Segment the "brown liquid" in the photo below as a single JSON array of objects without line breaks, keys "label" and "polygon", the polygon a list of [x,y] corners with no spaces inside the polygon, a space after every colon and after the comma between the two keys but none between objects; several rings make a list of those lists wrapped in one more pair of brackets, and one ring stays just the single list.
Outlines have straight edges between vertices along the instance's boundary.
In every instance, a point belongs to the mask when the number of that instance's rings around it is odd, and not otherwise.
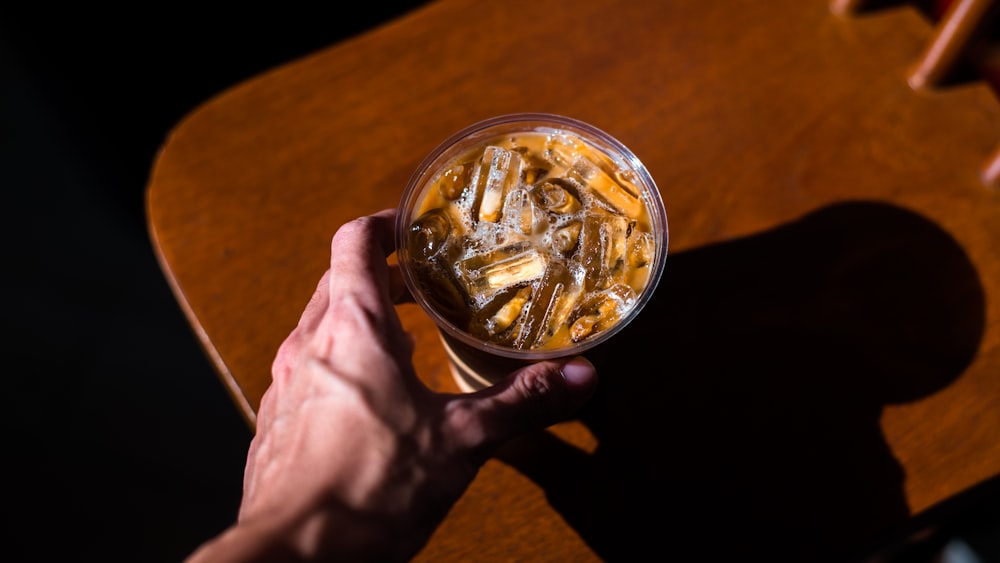
[{"label": "brown liquid", "polygon": [[589,339],[617,323],[632,307],[648,281],[657,246],[645,197],[630,171],[570,133],[525,132],[494,138],[454,161],[432,179],[407,234],[407,250],[414,267],[415,278],[438,311],[458,327],[483,340],[516,349],[558,349]]}]

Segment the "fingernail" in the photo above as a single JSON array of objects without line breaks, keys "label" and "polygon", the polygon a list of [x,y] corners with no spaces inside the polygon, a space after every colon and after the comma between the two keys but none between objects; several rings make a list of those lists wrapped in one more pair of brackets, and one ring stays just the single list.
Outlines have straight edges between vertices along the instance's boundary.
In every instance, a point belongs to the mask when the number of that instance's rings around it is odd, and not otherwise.
[{"label": "fingernail", "polygon": [[589,361],[582,357],[575,357],[563,365],[561,372],[564,379],[571,387],[581,389],[590,387],[595,383],[597,375],[594,367]]}]

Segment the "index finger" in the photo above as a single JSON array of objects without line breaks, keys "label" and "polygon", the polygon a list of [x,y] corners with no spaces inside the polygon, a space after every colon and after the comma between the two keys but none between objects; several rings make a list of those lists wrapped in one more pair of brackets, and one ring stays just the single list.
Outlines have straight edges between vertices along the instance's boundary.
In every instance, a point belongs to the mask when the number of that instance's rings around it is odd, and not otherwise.
[{"label": "index finger", "polygon": [[[386,260],[395,250],[394,232],[396,213],[396,209],[386,209],[371,215],[357,218],[341,226],[335,234],[331,242],[330,274],[328,291],[331,296],[346,291],[361,296],[370,296],[390,305],[394,302],[394,293],[398,293],[391,282],[389,268]],[[373,288],[378,293],[373,295]]]}]

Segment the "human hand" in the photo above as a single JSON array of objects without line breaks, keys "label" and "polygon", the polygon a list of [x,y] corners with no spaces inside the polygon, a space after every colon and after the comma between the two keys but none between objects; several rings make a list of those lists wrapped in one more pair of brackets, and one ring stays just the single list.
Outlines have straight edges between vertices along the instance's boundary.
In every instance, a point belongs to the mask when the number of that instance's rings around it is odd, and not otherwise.
[{"label": "human hand", "polygon": [[189,561],[344,560],[406,560],[417,554],[497,446],[511,438],[567,419],[588,399],[596,386],[596,372],[586,359],[538,362],[521,369],[497,385],[473,394],[439,394],[428,389],[416,376],[412,363],[413,343],[401,324],[393,305],[410,299],[397,267],[385,260],[393,251],[395,210],[387,210],[346,223],[333,237],[330,264],[296,327],[281,346],[272,369],[273,382],[262,399],[244,477],[244,495],[237,524],[196,552]]}]

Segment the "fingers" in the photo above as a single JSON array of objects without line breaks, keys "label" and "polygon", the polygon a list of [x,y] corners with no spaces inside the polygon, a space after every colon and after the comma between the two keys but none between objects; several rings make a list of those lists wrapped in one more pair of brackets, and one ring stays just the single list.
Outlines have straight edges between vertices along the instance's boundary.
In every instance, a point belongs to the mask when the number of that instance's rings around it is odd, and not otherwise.
[{"label": "fingers", "polygon": [[[398,267],[385,265],[385,257],[394,251],[394,232],[395,210],[387,209],[370,216],[354,220],[341,227],[334,236],[331,245],[330,267],[321,278],[314,293],[307,304],[298,323],[298,331],[309,333],[328,310],[331,292],[331,273],[336,271],[336,277],[349,276],[351,287],[367,288],[374,279],[378,285],[385,279],[389,297],[394,302],[404,302],[410,299]],[[378,271],[383,266],[389,271],[385,276],[372,275],[372,270]],[[339,279],[335,284],[342,289],[344,285]]]},{"label": "fingers", "polygon": [[396,209],[386,209],[371,215],[353,220],[343,225],[336,233],[331,244],[331,271],[337,272],[338,284],[330,291],[341,291],[347,286],[355,288],[367,286],[373,275],[380,283],[384,280],[388,284],[379,289],[385,289],[391,303],[411,303],[413,299],[405,284],[399,265],[395,263],[387,263],[386,259],[395,251],[395,229]]},{"label": "fingers", "polygon": [[396,211],[392,209],[386,209],[374,214],[349,221],[339,228],[332,239],[330,265],[331,277],[329,289],[331,295],[347,292],[369,295],[376,289],[379,297],[383,297],[391,303],[393,289],[390,285],[388,269],[386,258],[395,250],[394,235]]},{"label": "fingers", "polygon": [[[330,338],[335,335],[343,335],[350,318],[342,310],[347,302],[359,304],[375,327],[373,343],[388,340],[387,349],[398,351],[401,357],[408,358],[413,347],[399,324],[393,305],[411,300],[398,266],[387,262],[387,257],[395,251],[395,209],[385,209],[369,216],[357,218],[341,226],[331,240],[330,268],[323,275],[302,314],[297,326],[281,345],[272,368],[273,379],[279,380],[293,368],[301,350],[311,342],[329,343],[344,337]],[[362,339],[368,333],[351,335]]]},{"label": "fingers", "polygon": [[306,306],[301,316],[298,324],[301,330],[309,331],[313,328],[316,322],[328,308],[329,296],[330,271],[328,269],[321,278],[312,296]]},{"label": "fingers", "polygon": [[461,446],[486,455],[499,444],[530,431],[541,429],[569,418],[582,407],[593,394],[597,386],[597,372],[591,363],[582,356],[565,361],[543,361],[522,368],[503,381],[488,389],[472,394],[456,396],[446,410],[447,424]]}]

